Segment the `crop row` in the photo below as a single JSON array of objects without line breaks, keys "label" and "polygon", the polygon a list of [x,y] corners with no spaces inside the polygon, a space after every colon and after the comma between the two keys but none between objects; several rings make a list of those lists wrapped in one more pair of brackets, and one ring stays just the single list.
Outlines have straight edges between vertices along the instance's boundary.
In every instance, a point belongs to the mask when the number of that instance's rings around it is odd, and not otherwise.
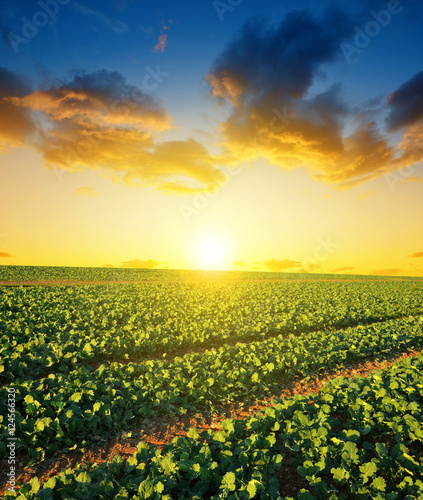
[{"label": "crop row", "polygon": [[21,489],[19,499],[104,499],[108,498],[141,500],[200,499],[293,499],[285,494],[285,476],[295,470],[299,484],[297,500],[326,500],[347,499],[407,500],[423,498],[423,462],[422,453],[423,431],[423,354],[415,358],[401,361],[366,378],[357,377],[353,380],[340,377],[324,387],[318,395],[299,396],[281,401],[273,407],[244,421],[225,420],[221,432],[206,431],[200,435],[192,428],[187,437],[179,437],[161,450],[141,442],[135,455],[124,463],[119,456],[110,463],[80,467],[76,470],[68,470],[52,478],[41,487],[37,477]]},{"label": "crop row", "polygon": [[307,332],[329,327],[337,328],[423,313],[422,293],[423,283],[413,282],[376,282],[365,283],[287,283],[187,284],[179,283],[128,285],[101,285],[14,288],[0,288],[0,377],[4,384],[18,378],[35,378],[54,371],[67,371],[90,362],[129,358],[134,359],[174,352],[178,349],[219,346],[228,341],[261,339],[283,334]]},{"label": "crop row", "polygon": [[[423,316],[335,331],[323,331],[297,336],[279,337],[253,343],[228,346],[198,354],[188,354],[169,363],[157,359],[139,363],[101,365],[97,370],[82,367],[68,374],[59,373],[37,380],[16,381],[16,422],[20,447],[29,449],[32,457],[38,459],[67,447],[84,446],[92,439],[129,429],[137,417],[150,417],[156,412],[168,412],[181,413],[198,408],[214,411],[223,403],[244,400],[252,395],[258,398],[271,394],[281,382],[300,376],[305,377],[363,359],[397,351],[402,352],[421,346],[423,342]],[[0,391],[0,415],[6,413],[7,387]],[[7,421],[3,421],[1,428],[3,439],[0,449],[5,446]]]},{"label": "crop row", "polygon": [[[340,280],[344,279],[375,280],[383,280],[387,277],[379,276],[345,275],[292,273],[224,271],[180,270],[121,268],[70,267],[0,265],[0,281],[62,281],[66,280],[77,281],[111,281],[176,280],[181,281],[188,280],[192,281],[219,280],[258,280],[262,279],[269,280],[283,280],[336,279]],[[420,278],[410,278],[404,277],[391,279],[415,280]]]}]

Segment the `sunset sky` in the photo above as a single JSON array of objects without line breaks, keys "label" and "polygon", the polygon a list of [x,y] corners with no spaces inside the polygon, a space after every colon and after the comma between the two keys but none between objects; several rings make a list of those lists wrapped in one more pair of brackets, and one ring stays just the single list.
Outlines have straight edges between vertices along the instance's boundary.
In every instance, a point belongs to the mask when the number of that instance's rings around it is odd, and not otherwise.
[{"label": "sunset sky", "polygon": [[17,0],[0,3],[0,86],[0,264],[30,265],[188,268],[423,276],[423,5],[413,0],[312,1],[308,0],[156,0],[149,2],[138,0]]}]

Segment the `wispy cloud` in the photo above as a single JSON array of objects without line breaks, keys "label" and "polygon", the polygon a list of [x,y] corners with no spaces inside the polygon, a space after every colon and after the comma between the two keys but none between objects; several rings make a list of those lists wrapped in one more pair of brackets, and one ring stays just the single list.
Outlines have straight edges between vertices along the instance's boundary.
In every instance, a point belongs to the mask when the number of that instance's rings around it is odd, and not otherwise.
[{"label": "wispy cloud", "polygon": [[376,193],[372,191],[368,191],[363,193],[359,196],[360,201],[361,200],[368,199],[374,196],[375,196]]},{"label": "wispy cloud", "polygon": [[167,45],[167,42],[168,38],[167,34],[161,34],[159,37],[158,43],[155,45],[152,51],[153,52],[158,52],[163,53]]},{"label": "wispy cloud", "polygon": [[0,258],[11,258],[16,257],[16,256],[10,253],[6,252],[0,252]]},{"label": "wispy cloud", "polygon": [[301,266],[301,262],[291,260],[287,259],[279,260],[272,259],[265,262],[264,261],[264,265],[270,269],[272,271],[277,272],[288,269],[296,268]]},{"label": "wispy cloud", "polygon": [[89,187],[81,187],[76,190],[76,193],[83,196],[96,197],[101,195],[101,193],[97,191],[93,188]]},{"label": "wispy cloud", "polygon": [[160,263],[152,259],[145,260],[134,259],[136,260],[125,261],[127,262],[122,262],[122,267],[129,268],[147,268],[149,269],[157,267]]},{"label": "wispy cloud", "polygon": [[351,271],[355,269],[355,267],[346,266],[344,267],[340,267],[332,270],[331,272],[335,273],[340,272],[344,272]]},{"label": "wispy cloud", "polygon": [[413,176],[411,176],[399,182],[402,183],[413,183],[411,182],[418,183],[422,183],[423,181],[423,177]]},{"label": "wispy cloud", "polygon": [[423,252],[416,252],[412,254],[408,257],[417,258],[423,258]]},{"label": "wispy cloud", "polygon": [[107,16],[103,13],[95,9],[85,6],[80,3],[73,0],[73,1],[69,3],[69,7],[75,12],[96,20],[103,24],[104,26],[118,34],[125,33],[129,31],[129,27],[126,23],[121,21],[117,19],[111,18]]},{"label": "wispy cloud", "polygon": [[402,269],[400,268],[387,268],[383,269],[373,270],[368,273],[371,275],[392,276],[399,275],[402,271]]},{"label": "wispy cloud", "polygon": [[163,53],[167,45],[168,39],[167,31],[170,27],[166,25],[163,25],[160,31],[158,42],[154,47],[152,51],[153,52],[158,52]]},{"label": "wispy cloud", "polygon": [[247,264],[241,261],[234,261],[232,264],[237,267],[243,267],[247,265]]}]

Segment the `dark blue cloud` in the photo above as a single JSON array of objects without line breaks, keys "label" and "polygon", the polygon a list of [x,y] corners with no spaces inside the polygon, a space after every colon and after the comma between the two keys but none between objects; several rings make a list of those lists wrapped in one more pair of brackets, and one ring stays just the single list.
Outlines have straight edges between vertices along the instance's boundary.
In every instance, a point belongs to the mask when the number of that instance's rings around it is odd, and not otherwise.
[{"label": "dark blue cloud", "polygon": [[339,44],[353,33],[356,18],[336,8],[331,8],[324,13],[323,18],[316,19],[306,9],[290,13],[277,24],[270,24],[265,18],[255,18],[248,21],[223,53],[215,61],[210,71],[208,79],[213,86],[215,94],[225,98],[238,94],[242,98],[255,98],[264,94],[288,98],[301,98],[311,85],[322,64],[330,62],[340,55]]},{"label": "dark blue cloud", "polygon": [[412,125],[423,118],[423,70],[414,76],[399,87],[390,97],[387,104],[390,110],[390,112],[386,120],[389,131],[394,131]]}]

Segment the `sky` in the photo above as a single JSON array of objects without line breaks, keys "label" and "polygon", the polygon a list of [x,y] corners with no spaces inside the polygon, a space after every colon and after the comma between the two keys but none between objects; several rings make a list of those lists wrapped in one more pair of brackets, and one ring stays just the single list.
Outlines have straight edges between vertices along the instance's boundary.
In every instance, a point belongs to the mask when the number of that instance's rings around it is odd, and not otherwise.
[{"label": "sky", "polygon": [[423,276],[423,68],[420,57],[423,46],[423,6],[414,0],[315,1],[311,0],[154,0],[15,0],[0,3],[0,175],[0,265],[91,266],[188,269],[215,269],[413,276]]}]

